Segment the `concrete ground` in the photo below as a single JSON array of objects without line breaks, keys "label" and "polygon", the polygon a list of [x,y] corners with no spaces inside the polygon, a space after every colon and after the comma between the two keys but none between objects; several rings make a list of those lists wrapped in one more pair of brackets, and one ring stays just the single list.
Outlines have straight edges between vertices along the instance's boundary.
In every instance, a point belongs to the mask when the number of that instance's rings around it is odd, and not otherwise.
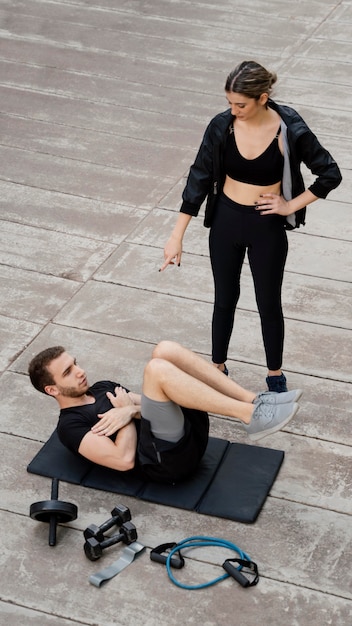
[{"label": "concrete ground", "polygon": [[[0,88],[1,98],[0,359],[2,479],[1,490],[1,624],[132,626],[247,624],[302,626],[352,625],[351,373],[352,105],[352,6],[350,0],[223,0],[220,4],[212,0],[0,0]],[[61,483],[59,498],[78,504],[78,520],[59,528],[56,548],[48,547],[48,526],[29,519],[30,503],[50,498],[50,480],[26,472],[26,467],[56,426],[57,409],[53,402],[32,390],[26,372],[31,355],[48,345],[61,343],[78,356],[91,378],[110,376],[139,391],[144,364],[158,339],[176,339],[210,359],[210,327],[213,293],[203,218],[193,219],[185,238],[182,266],[159,274],[163,247],[176,218],[185,178],[209,118],[226,107],[223,88],[226,75],[240,60],[254,58],[279,74],[275,99],[296,107],[339,163],[344,179],[338,190],[309,208],[306,226],[289,234],[290,249],[283,293],[286,322],[285,370],[290,387],[304,388],[300,412],[284,431],[263,440],[260,445],[285,450],[284,464],[256,524],[246,525]],[[230,579],[206,590],[184,591],[169,582],[165,569],[149,561],[149,547],[199,534],[226,538],[246,550],[259,565],[261,577],[258,587],[243,589]],[[119,548],[111,548],[97,565],[84,558],[82,530],[89,524],[104,522],[117,500],[130,507],[146,554],[99,590],[89,584],[89,575],[118,558]],[[228,364],[231,374],[243,385],[256,390],[264,388],[264,356],[251,279],[246,265]],[[179,579],[200,582],[221,574],[223,558],[210,549],[193,553]],[[233,441],[248,442],[238,422],[211,416],[211,433]]]}]

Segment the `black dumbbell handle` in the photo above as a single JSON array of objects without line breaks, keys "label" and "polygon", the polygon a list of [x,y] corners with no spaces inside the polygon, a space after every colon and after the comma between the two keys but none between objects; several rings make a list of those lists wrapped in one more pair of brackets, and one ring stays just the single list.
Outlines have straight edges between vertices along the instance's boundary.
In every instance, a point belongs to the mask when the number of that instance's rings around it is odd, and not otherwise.
[{"label": "black dumbbell handle", "polygon": [[126,543],[130,543],[126,530],[124,530],[123,525],[120,530],[120,532],[105,539],[101,542],[99,542],[102,550],[113,545],[122,541]]},{"label": "black dumbbell handle", "polygon": [[127,519],[123,515],[123,513],[114,515],[114,508],[111,512],[113,516],[107,520],[99,526],[99,536],[103,535],[103,534],[115,525],[120,525],[124,523],[128,518],[131,519],[130,513],[128,508],[124,507],[127,514]]},{"label": "black dumbbell handle", "polygon": [[116,524],[122,523],[121,517],[118,515],[114,516],[113,516],[108,520],[99,526],[99,529],[103,534],[113,526]]},{"label": "black dumbbell handle", "polygon": [[[57,517],[54,514],[50,516],[49,537],[49,546],[55,546],[56,544]],[[58,488],[59,482],[57,478],[52,478],[51,496],[51,500],[58,500]]]},{"label": "black dumbbell handle", "polygon": [[101,542],[99,542],[100,544],[101,549],[103,549],[111,546],[116,544],[123,540],[126,536],[126,534],[121,532],[117,534],[116,534],[111,537],[105,539]]},{"label": "black dumbbell handle", "polygon": [[104,549],[122,541],[128,545],[132,543],[137,540],[137,533],[135,528],[132,524],[132,528],[129,528],[127,533],[124,529],[119,533],[100,542],[96,538],[92,537],[87,539],[84,545],[84,551],[87,557],[91,560],[95,560],[99,559],[102,555]]}]

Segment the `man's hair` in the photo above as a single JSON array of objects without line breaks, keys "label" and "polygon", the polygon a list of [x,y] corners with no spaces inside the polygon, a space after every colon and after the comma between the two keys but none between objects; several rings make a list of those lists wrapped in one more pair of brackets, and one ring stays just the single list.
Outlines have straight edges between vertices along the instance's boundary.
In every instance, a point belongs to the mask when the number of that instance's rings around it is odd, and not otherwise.
[{"label": "man's hair", "polygon": [[46,349],[37,354],[30,362],[28,367],[28,371],[32,385],[40,392],[45,393],[45,386],[56,384],[52,376],[48,369],[48,365],[66,351],[64,347],[60,346],[54,346]]}]

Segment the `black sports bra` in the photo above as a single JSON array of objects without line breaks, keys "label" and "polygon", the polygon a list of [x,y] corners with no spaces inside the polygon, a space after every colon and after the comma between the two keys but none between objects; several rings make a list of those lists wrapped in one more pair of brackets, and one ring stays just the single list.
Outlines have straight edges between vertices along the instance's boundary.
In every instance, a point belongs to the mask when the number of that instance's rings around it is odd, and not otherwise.
[{"label": "black sports bra", "polygon": [[254,159],[247,159],[242,156],[238,150],[233,130],[228,134],[224,154],[224,167],[226,175],[235,180],[244,183],[262,186],[272,185],[282,180],[283,172],[284,157],[280,151],[278,143],[278,138],[281,131],[281,126],[273,140],[263,153]]}]

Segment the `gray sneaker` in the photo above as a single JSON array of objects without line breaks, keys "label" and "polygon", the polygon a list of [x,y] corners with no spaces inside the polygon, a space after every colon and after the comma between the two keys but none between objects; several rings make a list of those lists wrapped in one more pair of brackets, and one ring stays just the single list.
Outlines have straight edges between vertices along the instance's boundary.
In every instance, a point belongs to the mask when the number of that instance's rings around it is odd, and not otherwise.
[{"label": "gray sneaker", "polygon": [[244,424],[243,425],[250,439],[256,441],[264,437],[281,429],[292,419],[299,409],[299,405],[296,403],[289,403],[273,405],[262,402],[256,405],[252,416],[251,421],[248,425]]},{"label": "gray sneaker", "polygon": [[278,393],[269,391],[258,393],[253,402],[253,404],[258,404],[262,402],[266,404],[273,404],[275,405],[288,403],[297,402],[301,396],[303,392],[300,388],[292,391]]}]

